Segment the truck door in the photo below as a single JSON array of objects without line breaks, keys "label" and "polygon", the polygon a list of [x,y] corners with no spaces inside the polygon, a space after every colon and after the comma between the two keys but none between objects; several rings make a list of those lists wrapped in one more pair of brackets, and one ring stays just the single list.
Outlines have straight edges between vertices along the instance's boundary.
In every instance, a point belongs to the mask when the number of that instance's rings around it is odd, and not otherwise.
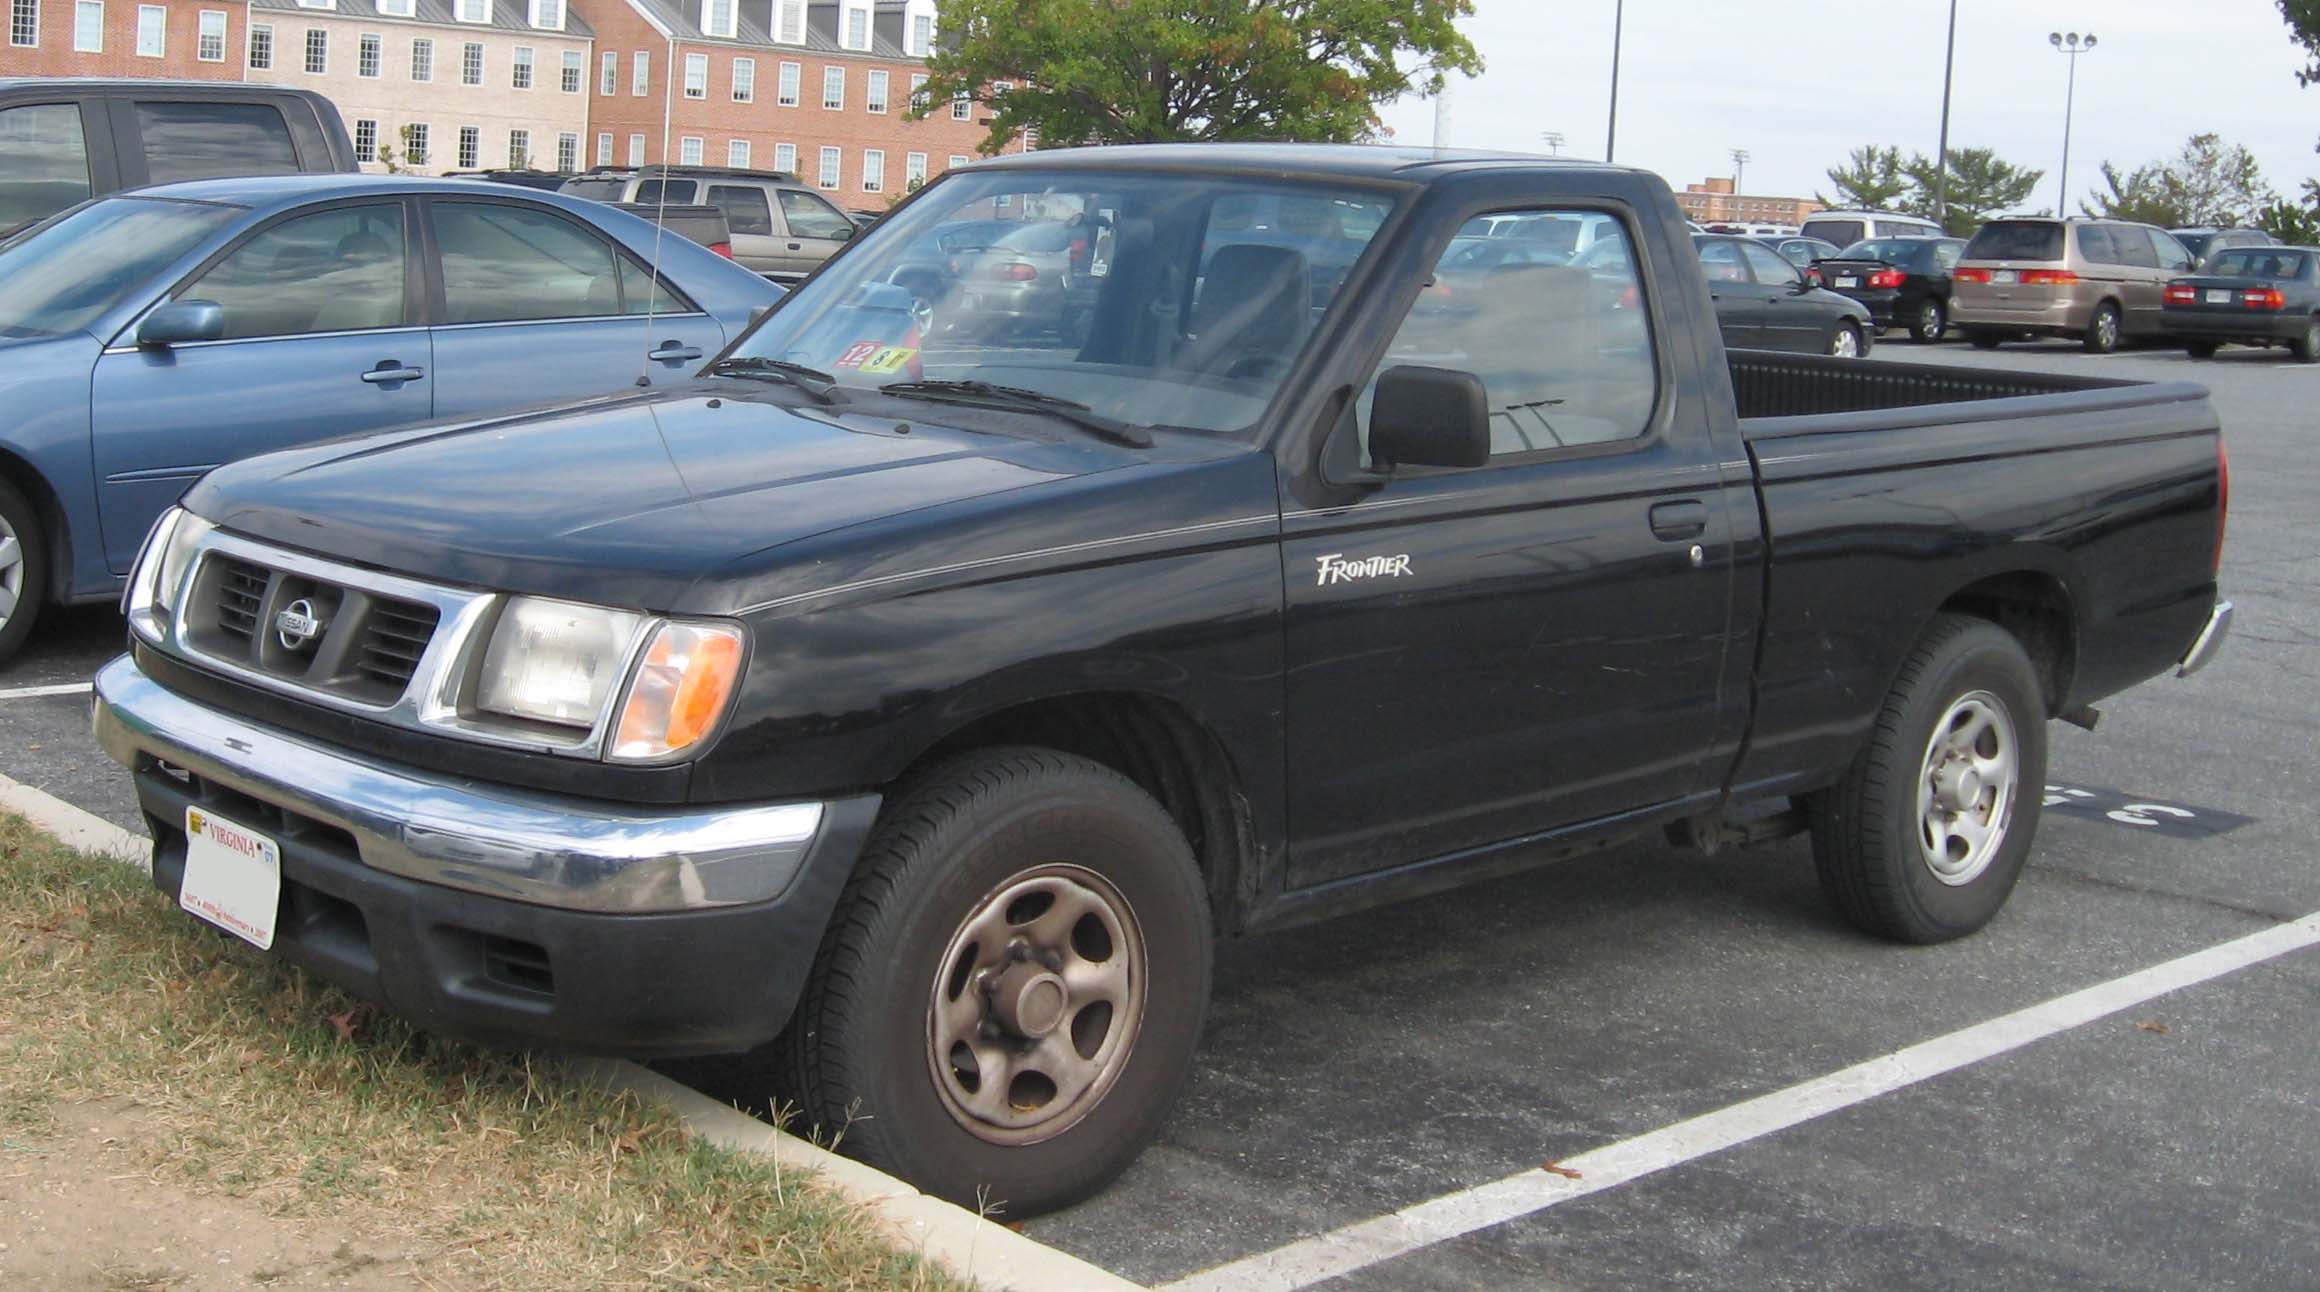
[{"label": "truck door", "polygon": [[[1634,227],[1623,213],[1579,263],[1499,268],[1449,296],[1421,291],[1370,377],[1399,364],[1472,371],[1485,383],[1492,412],[1493,457],[1476,469],[1402,468],[1348,506],[1285,511],[1287,775],[1292,888],[1417,862],[1706,793],[1729,626],[1733,540],[1702,398],[1679,398],[1671,346],[1654,335],[1651,283],[1635,271]],[[1366,465],[1369,395],[1354,399],[1337,434],[1359,434]]]}]

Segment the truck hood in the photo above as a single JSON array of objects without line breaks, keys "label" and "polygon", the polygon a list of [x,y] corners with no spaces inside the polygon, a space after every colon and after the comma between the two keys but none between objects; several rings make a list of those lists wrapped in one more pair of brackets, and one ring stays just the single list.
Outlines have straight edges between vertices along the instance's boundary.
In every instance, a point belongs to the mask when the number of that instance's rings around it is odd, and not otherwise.
[{"label": "truck hood", "polygon": [[[659,610],[699,578],[752,554],[806,537],[913,511],[1116,469],[1140,461],[1136,454],[1027,418],[1032,430],[1011,435],[834,408],[786,407],[753,383],[715,382],[510,416],[352,437],[254,458],[214,471],[186,496],[190,509],[234,532],[298,549],[440,581]],[[924,405],[909,410],[978,424],[995,415]]]}]

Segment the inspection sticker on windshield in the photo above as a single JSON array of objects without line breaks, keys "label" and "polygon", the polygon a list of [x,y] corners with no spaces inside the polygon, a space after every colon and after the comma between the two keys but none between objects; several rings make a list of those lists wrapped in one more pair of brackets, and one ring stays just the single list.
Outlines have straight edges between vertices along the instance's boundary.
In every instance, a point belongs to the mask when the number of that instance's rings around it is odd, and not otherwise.
[{"label": "inspection sticker on windshield", "polygon": [[849,346],[832,365],[839,369],[854,369],[870,374],[887,374],[903,370],[918,353],[915,348],[889,345],[873,341],[862,341]]},{"label": "inspection sticker on windshield", "polygon": [[198,807],[186,808],[187,857],[180,892],[181,908],[265,950],[272,947],[280,902],[280,854],[277,842]]}]

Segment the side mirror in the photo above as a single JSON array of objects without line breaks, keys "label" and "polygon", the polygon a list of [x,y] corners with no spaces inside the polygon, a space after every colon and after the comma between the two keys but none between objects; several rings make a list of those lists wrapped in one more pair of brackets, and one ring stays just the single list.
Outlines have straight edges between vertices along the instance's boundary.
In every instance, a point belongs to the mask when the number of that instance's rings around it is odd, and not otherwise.
[{"label": "side mirror", "polygon": [[1801,274],[1792,284],[1792,293],[1800,295],[1808,293],[1819,287],[1820,283],[1815,280],[1818,275],[1817,270]]},{"label": "side mirror", "polygon": [[175,344],[222,339],[225,331],[223,308],[215,302],[203,300],[179,300],[165,304],[145,317],[137,329],[136,340],[140,346],[165,348]]},{"label": "side mirror", "polygon": [[1381,465],[1408,465],[1468,468],[1483,466],[1490,457],[1489,403],[1484,383],[1473,373],[1432,367],[1404,365],[1387,369],[1379,378],[1372,406],[1369,445],[1372,460]]}]

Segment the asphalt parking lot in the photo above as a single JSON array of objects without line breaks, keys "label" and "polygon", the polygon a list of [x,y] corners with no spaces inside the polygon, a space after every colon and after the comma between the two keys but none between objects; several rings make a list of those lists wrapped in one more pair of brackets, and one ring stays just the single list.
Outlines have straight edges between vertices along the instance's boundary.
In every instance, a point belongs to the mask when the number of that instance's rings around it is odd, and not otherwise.
[{"label": "asphalt parking lot", "polygon": [[[1710,858],[1642,845],[1468,890],[1225,948],[1196,1081],[1161,1142],[1103,1197],[1030,1225],[1030,1234],[1143,1282],[1200,1287],[1371,1289],[1884,1288],[2306,1288],[2320,1286],[2320,1055],[2311,1006],[2320,992],[2320,948],[2290,951],[2015,1042],[1968,1062],[1947,1061],[1714,1152],[1680,1151],[1621,1185],[1508,1207],[1495,1183],[1614,1158],[1602,1151],[1966,1029],[2093,987],[2320,913],[2314,761],[2320,742],[2320,576],[2306,547],[2320,493],[2320,367],[2238,350],[2206,363],[2164,350],[2091,357],[2058,343],[1993,353],[1887,341],[1876,358],[2206,381],[2226,424],[2234,478],[2224,586],[2240,605],[2236,634],[2217,664],[2191,681],[2158,680],[2109,702],[2097,732],[2054,727],[2051,808],[2014,903],[1983,935],[1937,949],[1889,947],[1852,934],[1821,905],[1803,840]],[[134,828],[126,781],[88,742],[80,683],[119,645],[119,617],[101,606],[57,616],[0,676],[0,771]]]}]

